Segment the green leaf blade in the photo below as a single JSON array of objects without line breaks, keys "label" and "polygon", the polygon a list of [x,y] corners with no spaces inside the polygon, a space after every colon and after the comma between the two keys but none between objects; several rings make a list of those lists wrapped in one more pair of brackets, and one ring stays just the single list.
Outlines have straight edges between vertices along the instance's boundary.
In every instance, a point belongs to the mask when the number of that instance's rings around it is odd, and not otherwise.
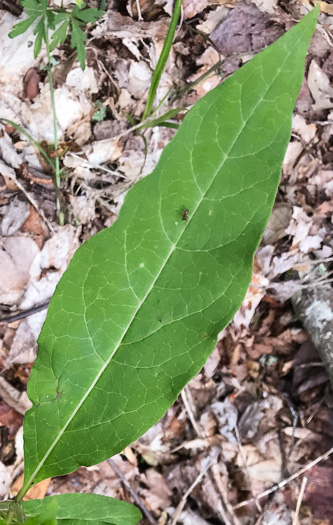
[{"label": "green leaf blade", "polygon": [[11,38],[14,38],[25,32],[35,21],[37,17],[35,16],[30,16],[30,17],[15,25],[14,26],[12,31],[7,35]]},{"label": "green leaf blade", "polygon": [[69,21],[67,17],[64,21],[57,29],[52,35],[52,39],[50,45],[50,52],[53,52],[59,44],[63,44],[65,42],[67,35],[69,25]]},{"label": "green leaf blade", "polygon": [[84,70],[85,68],[86,52],[84,43],[86,39],[86,36],[81,29],[77,20],[71,17],[72,34],[71,35],[71,46],[73,49],[77,49],[77,54],[81,69]]},{"label": "green leaf blade", "polygon": [[34,407],[27,413],[24,424],[26,469],[25,486],[50,476],[65,474],[82,465],[95,464],[118,452],[141,435],[164,414],[184,386],[201,368],[214,347],[218,333],[229,323],[240,305],[251,278],[253,257],[270,214],[280,177],[281,166],[290,135],[292,110],[301,85],[307,48],[314,30],[318,11],[314,10],[307,18],[200,101],[186,116],[175,138],[166,148],[156,169],[129,192],[115,225],[88,240],[76,253],[53,298],[39,341],[40,349],[27,390]]},{"label": "green leaf blade", "polygon": [[93,23],[97,21],[100,17],[104,15],[104,11],[100,10],[96,8],[86,8],[88,9],[79,10],[77,11],[75,16],[80,20],[86,23]]},{"label": "green leaf blade", "polygon": [[137,525],[141,518],[141,513],[136,507],[126,502],[105,496],[86,494],[77,494],[75,493],[48,497],[41,500],[32,500],[23,503],[23,508],[28,518],[33,518],[43,513],[47,507],[52,503],[56,503],[56,516],[58,525]]},{"label": "green leaf blade", "polygon": [[[36,508],[39,501],[43,501],[43,504],[38,508],[38,512],[32,515],[28,515],[27,520],[23,522],[27,525],[57,525],[57,517],[56,519],[57,511],[57,498],[45,498],[45,500],[31,500],[32,505],[28,506],[28,508]],[[25,506],[23,503],[23,507]]]}]

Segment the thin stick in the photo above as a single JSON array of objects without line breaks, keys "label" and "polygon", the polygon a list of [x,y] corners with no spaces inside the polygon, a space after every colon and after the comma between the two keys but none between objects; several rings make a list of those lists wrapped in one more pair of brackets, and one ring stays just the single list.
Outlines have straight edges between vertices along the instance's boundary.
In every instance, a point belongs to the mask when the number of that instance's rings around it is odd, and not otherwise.
[{"label": "thin stick", "polygon": [[224,485],[220,473],[218,464],[215,463],[212,467],[210,474],[212,474],[217,488],[219,493],[221,497],[220,513],[222,518],[225,525],[240,525],[240,522],[237,517],[231,505],[228,500],[227,489]]},{"label": "thin stick", "polygon": [[50,299],[45,302],[27,309],[20,312],[16,314],[13,314],[9,316],[0,318],[0,324],[6,323],[9,324],[22,319],[39,312],[49,307]]},{"label": "thin stick", "polygon": [[203,434],[196,421],[192,410],[190,406],[189,401],[187,396],[188,388],[186,387],[182,390],[181,395],[182,399],[187,413],[190,419],[192,426],[196,433],[200,438],[204,438],[205,437]]},{"label": "thin stick", "polygon": [[45,150],[41,146],[23,127],[15,123],[14,121],[0,117],[0,121],[7,123],[14,127],[18,132],[26,136],[30,141],[39,151],[44,158],[47,164],[54,170],[55,170],[55,165],[53,161],[48,155]]},{"label": "thin stick", "polygon": [[[246,472],[249,483],[251,493],[254,495],[253,488],[252,478],[251,478],[248,467],[246,458],[243,447],[241,442],[241,438],[239,432],[237,424],[235,427],[235,432],[238,446],[240,453],[241,458]],[[262,508],[258,500],[255,501],[258,512],[262,512]]]},{"label": "thin stick", "polygon": [[201,471],[195,480],[183,496],[178,505],[175,513],[172,520],[171,525],[176,525],[178,521],[180,515],[187,501],[187,499],[196,486],[197,486],[202,479],[210,468],[211,468],[215,461],[216,460],[213,460]]},{"label": "thin stick", "polygon": [[250,499],[244,501],[232,507],[235,509],[238,509],[253,503],[257,500],[262,498],[280,489],[309,470],[322,461],[327,459],[333,452],[333,446],[324,454],[320,456],[314,460],[294,474],[284,480],[278,484],[277,484],[254,497]]},{"label": "thin stick", "polygon": [[294,268],[311,265],[316,265],[322,263],[326,263],[331,262],[333,261],[333,257],[327,257],[329,258],[318,259],[314,259],[298,263],[292,267]]},{"label": "thin stick", "polygon": [[45,39],[47,55],[48,62],[47,71],[50,89],[52,111],[53,117],[54,148],[55,154],[55,178],[56,202],[56,206],[60,225],[64,225],[64,216],[63,212],[61,208],[61,195],[60,168],[58,152],[58,133],[57,120],[55,98],[52,71],[51,57],[49,44],[48,27],[48,19],[49,18],[45,17]]},{"label": "thin stick", "polygon": [[72,152],[68,152],[67,155],[77,159],[93,169],[100,170],[110,174],[111,175],[116,176],[120,178],[126,179],[127,177],[123,174],[116,171],[111,170],[102,166],[91,162],[87,160]]},{"label": "thin stick", "polygon": [[6,0],[0,0],[0,9],[1,9],[9,11],[12,15],[16,16],[20,16],[21,15],[23,10],[22,7],[17,5],[10,1]]},{"label": "thin stick", "polygon": [[107,459],[108,462],[115,472],[132,496],[140,510],[141,510],[151,525],[158,525],[156,520],[155,520],[142,501],[133,489],[128,481],[124,476],[122,472],[120,471],[115,463],[112,459]]},{"label": "thin stick", "polygon": [[138,21],[143,21],[143,17],[142,17],[140,5],[140,0],[136,0],[137,12]]},{"label": "thin stick", "polygon": [[306,476],[304,476],[301,486],[294,515],[292,525],[297,525],[300,523],[299,522],[298,518],[302,502],[304,495],[305,489],[308,479]]}]

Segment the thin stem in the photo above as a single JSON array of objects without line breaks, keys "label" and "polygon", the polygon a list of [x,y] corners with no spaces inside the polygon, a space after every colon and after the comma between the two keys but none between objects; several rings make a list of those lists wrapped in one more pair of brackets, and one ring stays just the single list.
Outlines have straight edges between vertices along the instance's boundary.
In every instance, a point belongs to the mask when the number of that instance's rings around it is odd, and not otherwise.
[{"label": "thin stem", "polygon": [[53,170],[55,170],[55,164],[53,160],[54,159],[51,159],[47,153],[35,139],[21,126],[17,124],[13,121],[5,118],[0,117],[0,121],[3,122],[7,123],[13,127],[20,133],[26,136],[31,142],[39,151],[44,158],[46,162],[52,169]]},{"label": "thin stem", "polygon": [[169,28],[164,43],[163,48],[153,75],[151,84],[148,95],[147,104],[143,115],[142,120],[145,120],[151,113],[155,99],[158,86],[169,56],[175,33],[178,21],[181,11],[182,0],[176,0],[176,1]]},{"label": "thin stem", "polygon": [[51,60],[51,56],[49,44],[47,17],[45,17],[45,39],[48,63],[47,70],[48,77],[50,89],[51,101],[53,120],[54,141],[55,161],[55,178],[56,200],[56,208],[58,213],[60,226],[64,224],[64,215],[61,209],[60,190],[60,164],[58,154],[58,135],[57,120],[55,100],[53,80],[52,71]]}]

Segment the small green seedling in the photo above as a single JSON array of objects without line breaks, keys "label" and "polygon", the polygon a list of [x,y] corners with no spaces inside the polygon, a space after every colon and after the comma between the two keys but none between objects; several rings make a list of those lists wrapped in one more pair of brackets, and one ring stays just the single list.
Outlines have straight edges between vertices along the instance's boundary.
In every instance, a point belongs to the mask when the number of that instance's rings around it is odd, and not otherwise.
[{"label": "small green seedling", "polygon": [[[12,39],[24,33],[30,26],[35,25],[34,32],[35,37],[34,52],[34,56],[36,59],[42,48],[43,43],[45,44],[48,62],[46,68],[48,75],[50,88],[53,119],[54,140],[55,162],[49,164],[53,170],[54,176],[54,183],[56,191],[56,205],[60,224],[64,224],[64,212],[62,211],[60,185],[61,187],[61,175],[60,162],[58,152],[58,130],[52,71],[55,62],[51,54],[57,46],[64,43],[71,30],[71,47],[76,50],[79,63],[82,69],[85,70],[86,54],[85,46],[86,36],[81,28],[88,23],[94,23],[105,13],[95,8],[86,8],[86,4],[82,2],[70,11],[60,8],[49,8],[47,0],[22,0],[22,5],[27,16],[29,17],[15,25],[9,35]],[[19,131],[21,127],[14,123],[12,123]],[[27,132],[23,130],[24,134],[30,136]],[[43,150],[43,152],[44,157],[48,155]],[[41,149],[40,144],[37,149]]]},{"label": "small green seedling", "polygon": [[[60,8],[49,8],[47,0],[22,0],[22,5],[29,18],[15,25],[9,36],[13,38],[25,32],[31,25],[36,24],[34,31],[36,37],[34,47],[34,53],[35,59],[39,54],[42,47],[42,42],[46,45],[48,54],[52,53],[58,45],[63,44],[71,29],[71,47],[77,51],[78,60],[82,69],[85,69],[86,54],[85,47],[86,36],[81,28],[88,23],[94,23],[105,13],[97,8],[86,8],[86,4],[83,1],[80,6],[77,5],[70,11]],[[51,37],[51,41],[49,35],[50,31],[54,31]],[[51,64],[51,59],[49,56],[49,64]]]}]

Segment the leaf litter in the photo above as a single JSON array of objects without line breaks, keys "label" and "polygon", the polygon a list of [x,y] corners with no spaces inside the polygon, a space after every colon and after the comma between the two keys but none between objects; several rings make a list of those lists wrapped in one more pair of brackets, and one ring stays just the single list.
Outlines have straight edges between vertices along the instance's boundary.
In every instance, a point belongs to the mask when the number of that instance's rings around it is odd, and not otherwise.
[{"label": "leaf litter", "polygon": [[[160,525],[171,524],[184,494],[188,494],[177,521],[184,524],[253,523],[260,517],[262,523],[292,523],[301,484],[301,477],[258,503],[250,503],[240,511],[231,510],[242,501],[257,496],[326,452],[330,447],[333,433],[332,396],[328,376],[308,335],[295,316],[289,299],[302,288],[321,285],[317,278],[304,280],[304,273],[320,260],[324,277],[330,274],[332,251],[332,225],[333,161],[330,144],[333,131],[332,95],[332,13],[325,7],[307,60],[306,75],[293,118],[293,131],[283,167],[282,181],[273,213],[255,260],[252,282],[246,297],[232,324],[221,334],[217,347],[206,365],[163,419],[114,461]],[[0,303],[3,317],[48,300],[79,243],[115,221],[127,190],[140,178],[151,172],[175,131],[159,127],[147,129],[145,138],[131,133],[127,114],[137,119],[143,112],[151,78],[166,34],[173,2],[144,0],[128,2],[109,1],[107,15],[87,32],[88,67],[82,73],[66,44],[60,48],[56,84],[59,135],[64,148],[64,162],[67,172],[62,186],[70,225],[60,228],[55,221],[53,186],[47,180],[48,169],[36,148],[21,134],[2,124],[0,140],[1,210],[1,253]],[[162,112],[175,107],[188,107],[281,34],[311,6],[306,0],[283,6],[274,0],[215,2],[203,0],[184,1],[183,18],[157,96],[159,102],[169,93]],[[2,376],[0,418],[1,495],[6,498],[17,490],[13,484],[22,470],[23,454],[19,445],[26,384],[36,350],[36,341],[46,313],[41,311],[20,321],[0,324]],[[38,141],[52,143],[49,88],[45,73],[46,55],[34,60],[29,35],[10,40],[6,36],[18,19],[7,11],[0,11],[2,56],[0,60],[0,116],[19,123]],[[108,463],[52,480],[41,493],[90,492],[131,500],[131,495]],[[329,523],[332,510],[328,493],[333,470],[331,458],[309,471],[298,523]],[[53,226],[53,233],[26,198],[30,194]],[[102,104],[104,120],[92,119]],[[14,184],[13,174],[21,182],[24,193]],[[189,493],[208,464],[209,468]]]}]

